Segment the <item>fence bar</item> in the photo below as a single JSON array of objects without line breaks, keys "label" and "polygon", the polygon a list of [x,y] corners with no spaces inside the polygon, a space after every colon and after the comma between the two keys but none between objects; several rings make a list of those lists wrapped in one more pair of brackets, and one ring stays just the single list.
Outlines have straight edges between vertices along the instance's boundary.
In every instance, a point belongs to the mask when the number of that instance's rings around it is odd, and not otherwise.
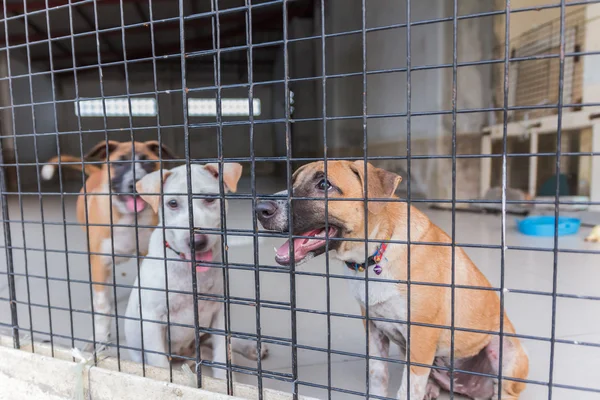
[{"label": "fence bar", "polygon": [[[504,294],[505,276],[506,244],[506,211],[507,167],[508,131],[508,113],[506,109],[509,104],[509,75],[510,71],[508,59],[510,52],[510,30],[511,0],[506,0],[505,7],[505,40],[504,55],[505,59],[503,75],[503,103],[504,109],[502,119],[503,124],[502,153],[502,190],[501,207],[502,211],[501,224],[500,283],[501,290],[499,294],[500,298],[500,310],[499,323],[500,341],[498,359],[499,366],[502,366],[504,346],[504,306],[505,298]],[[498,375],[498,400],[501,400],[502,390],[501,391],[503,377],[502,368],[499,368]]]},{"label": "fence bar", "polygon": [[[12,108],[14,105],[13,86],[11,60],[10,52],[6,52],[7,73],[8,77],[9,104],[11,107],[11,125],[14,143],[14,150],[15,162],[18,164],[20,160],[19,155],[19,147],[16,138],[16,117],[15,112]],[[26,283],[28,319],[29,325],[29,332],[32,343],[31,351],[35,353],[35,348],[33,330],[34,331],[31,302],[31,294],[29,278],[29,266],[27,252],[24,250],[24,274]],[[21,194],[22,186],[22,180],[19,168],[16,168],[16,178],[20,216],[22,221],[24,221],[24,213],[23,198]],[[23,246],[26,250],[27,245],[24,222],[21,222],[21,229]],[[12,271],[14,280],[14,257],[13,264],[7,264],[7,273]],[[6,23],[4,27],[6,45],[8,46],[8,28]],[[7,16],[6,2],[3,2],[3,7],[4,15]],[[10,221],[7,214],[7,220],[9,227],[8,231],[4,233],[10,235]],[[3,201],[3,207],[9,206],[7,201]],[[16,285],[12,284],[9,289],[14,289]],[[13,297],[13,302],[16,301],[16,297]],[[12,304],[11,306],[11,319],[12,317]],[[15,254],[11,250],[11,255]],[[2,158],[5,158],[3,153]],[[2,169],[5,173],[5,168]]]},{"label": "fence bar", "polygon": [[[329,236],[329,199],[328,192],[325,190],[325,230],[326,234],[325,253],[326,303],[327,333],[327,399],[331,400],[332,396],[332,344],[331,303],[331,277],[329,247],[331,239]],[[324,176],[327,181],[328,177],[328,167],[327,124],[325,119],[327,115],[327,78],[326,41],[325,39],[326,25],[325,0],[320,0],[319,17],[321,37],[320,43],[321,47],[321,76],[322,74],[321,89],[322,117],[323,119],[321,127],[323,135],[323,146]]]},{"label": "fence bar", "polygon": [[[19,327],[17,309],[17,301],[15,285],[14,260],[13,259],[12,240],[9,211],[9,206],[7,193],[6,172],[5,168],[0,168],[0,189],[2,193],[2,215],[4,220],[3,225],[7,272],[6,274],[9,292],[9,298],[11,314],[11,325],[13,340],[13,347],[17,349],[20,348],[20,342]],[[4,158],[4,151],[2,141],[0,137],[0,163]]]},{"label": "fence bar", "polygon": [[[183,120],[185,140],[185,148],[186,168],[187,176],[191,176],[191,169],[190,154],[191,150],[188,118],[187,101],[187,93],[185,89],[188,87],[187,82],[187,66],[185,54],[185,34],[184,17],[185,13],[184,4],[184,0],[178,0],[180,52],[182,98],[183,104]],[[195,252],[191,252],[192,266],[190,272],[192,280],[194,319],[194,325],[199,328],[198,305],[198,285],[195,268],[196,262]],[[192,196],[193,192],[191,179],[187,179],[187,202],[189,217],[189,232],[191,240],[190,247],[194,248],[195,244],[194,233],[194,213]],[[196,328],[194,342],[195,347],[196,379],[197,387],[202,387],[202,372],[201,367],[203,360],[201,359],[200,338],[200,331]],[[211,17],[213,40],[215,40],[214,20],[215,16]],[[211,0],[211,8],[214,7]]]},{"label": "fence bar", "polygon": [[[247,56],[248,94],[249,120],[250,124],[249,128],[250,142],[250,165],[251,169],[250,173],[251,197],[252,210],[256,210],[257,199],[256,178],[256,162],[255,147],[257,143],[255,139],[254,110],[254,70],[253,59],[254,55],[252,45],[253,44],[251,0],[245,0],[245,4],[249,8],[246,13],[246,42],[248,46]],[[253,232],[252,239],[255,289],[254,291],[255,301],[255,313],[256,335],[257,339],[256,346],[258,356],[257,361],[257,367],[258,371],[257,376],[258,400],[263,400],[263,368],[261,355],[263,347],[262,341],[261,300],[261,283],[259,255],[259,240],[258,236],[259,226],[257,216],[253,212],[252,219],[252,228]],[[231,305],[231,301],[227,304]]]},{"label": "fence bar", "polygon": [[550,353],[548,400],[552,400],[554,392],[553,393],[555,353],[556,335],[557,303],[558,267],[559,217],[560,212],[559,208],[560,186],[561,157],[563,108],[563,100],[565,73],[565,60],[564,56],[565,46],[565,0],[560,0],[560,47],[558,93],[557,126],[556,147],[556,161],[555,165],[556,175],[556,184],[554,214],[555,219],[554,228],[553,255],[552,298],[552,317],[551,330]]},{"label": "fence bar", "polygon": [[[56,143],[58,162],[58,177],[61,202],[61,210],[63,222],[63,241],[65,248],[65,265],[67,280],[67,289],[69,309],[69,317],[71,340],[71,346],[75,348],[75,340],[74,325],[72,309],[72,295],[70,278],[71,274],[68,252],[69,246],[68,246],[67,223],[64,191],[62,165],[60,145],[60,137],[57,133],[56,138]],[[58,113],[56,105],[56,78],[54,72],[53,52],[51,42],[48,43],[49,62],[52,92],[54,124],[54,130],[58,133]],[[46,8],[45,14],[48,38],[51,38],[51,26],[50,13],[48,9],[48,0],[45,0]]]},{"label": "fence bar", "polygon": [[[172,349],[171,316],[169,293],[168,264],[167,249],[165,246],[163,250],[165,281],[165,297],[166,301],[165,303],[167,311],[166,315],[167,329],[166,334],[168,357],[172,358],[176,357]],[[153,0],[149,0],[148,6],[152,53],[152,65],[153,79],[154,97],[158,105],[159,98],[156,56],[155,31],[153,5]],[[157,137],[159,145],[160,175],[161,182],[164,182],[163,146],[163,133],[160,127],[161,123],[160,117],[160,113],[156,114]],[[164,218],[160,226],[162,233],[163,241],[166,241],[166,228]],[[169,364],[169,380],[173,383],[173,365]],[[165,212],[164,201],[161,201],[160,212],[163,216]],[[164,200],[164,188],[161,184],[160,191],[160,198]],[[141,295],[142,285],[139,285],[138,299],[141,305]],[[140,324],[143,319],[141,309],[140,311]],[[142,334],[142,352],[144,351],[143,338],[143,331]],[[143,360],[143,366],[145,370],[145,360]],[[139,223],[137,227],[142,227]],[[140,11],[141,15],[144,12]]]},{"label": "fence bar", "polygon": [[[289,79],[290,73],[288,39],[288,1],[283,1],[282,7],[283,39],[284,87],[285,123],[286,149],[286,171],[287,183],[288,223],[291,228],[294,224],[293,220],[292,165],[290,160],[292,156],[292,128],[290,122],[291,117],[290,112],[290,96]],[[290,292],[291,322],[291,339],[292,345],[291,350],[292,372],[293,379],[292,386],[292,390],[293,400],[298,400],[298,363],[297,340],[296,290],[296,270],[295,257],[290,257],[290,280],[289,278]],[[289,254],[294,254],[294,242],[292,238],[293,229],[289,229],[289,235],[290,245]]]},{"label": "fence bar", "polygon": [[[227,231],[225,196],[223,149],[222,103],[221,76],[221,42],[220,13],[218,0],[214,0],[211,5],[211,11],[215,12],[213,20],[213,49],[215,52],[213,59],[215,87],[217,87],[216,96],[217,142],[217,150],[219,178],[220,208],[220,219],[223,232]],[[224,309],[224,323],[225,331],[229,332],[231,328],[231,313],[229,296],[230,288],[228,261],[228,254],[227,235],[223,234],[221,236],[222,267],[224,286],[224,296],[225,300]],[[226,372],[227,388],[227,393],[233,396],[233,381],[231,353],[232,345],[230,335],[225,335],[225,356],[227,368]],[[249,152],[254,153],[254,148],[251,148]]]},{"label": "fence bar", "polygon": [[[412,26],[414,25],[412,21],[412,14],[411,1],[406,1],[406,102],[407,106],[406,111],[407,116],[406,121],[406,129],[407,141],[406,145],[407,159],[407,167],[406,171],[407,175],[407,272],[406,286],[407,290],[407,304],[406,321],[411,321],[412,284],[411,273],[411,246],[413,242],[411,239],[411,203],[413,202],[412,195],[411,177],[412,163],[412,78],[411,70],[412,64]],[[410,358],[411,350],[411,324],[407,322],[406,327],[407,332],[406,339],[406,364],[404,367],[407,371],[406,376],[407,382],[406,387],[410,388],[410,370],[411,362]],[[408,391],[408,397],[410,397],[410,389]]]},{"label": "fence bar", "polygon": [[451,206],[452,217],[451,228],[451,295],[451,305],[450,352],[450,398],[454,400],[455,390],[455,329],[456,283],[456,202],[457,168],[456,164],[457,142],[457,134],[456,130],[457,120],[457,116],[456,112],[458,91],[457,78],[458,47],[457,42],[458,33],[457,29],[458,19],[458,1],[453,0],[452,25],[452,62],[453,64],[452,71],[452,161]]}]

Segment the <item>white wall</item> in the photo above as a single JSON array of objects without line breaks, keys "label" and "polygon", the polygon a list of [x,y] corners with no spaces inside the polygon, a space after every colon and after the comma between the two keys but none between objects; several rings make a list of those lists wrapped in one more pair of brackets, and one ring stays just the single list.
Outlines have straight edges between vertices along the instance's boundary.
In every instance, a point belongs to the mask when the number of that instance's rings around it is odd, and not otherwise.
[{"label": "white wall", "polygon": [[[406,156],[407,122],[405,117],[377,117],[384,114],[403,115],[407,113],[407,75],[405,71],[389,71],[407,68],[407,26],[385,28],[390,25],[401,25],[407,22],[407,0],[374,0],[366,3],[366,39],[367,77],[367,142],[370,156]],[[359,116],[355,118],[335,120],[328,123],[328,145],[332,152],[342,155],[362,155],[364,129],[362,122],[363,91],[362,16],[361,3],[341,0],[328,1],[326,25],[326,33],[359,31],[355,34],[331,37],[327,42],[327,75],[352,73],[342,78],[328,78],[327,93],[327,115],[339,117]],[[450,111],[452,107],[452,68],[437,68],[413,70],[411,74],[411,140],[414,155],[451,154],[452,117],[448,115],[414,115],[420,113]],[[451,20],[411,26],[411,68],[453,64],[453,26]],[[457,46],[458,62],[491,60],[495,42],[491,17],[459,20],[457,27]],[[457,68],[457,109],[485,108],[491,105],[492,95],[491,66],[477,66]],[[414,160],[412,169],[413,189],[419,189],[431,197],[448,197],[446,172],[451,169],[443,160]],[[472,134],[461,140],[461,149],[479,151],[477,135],[490,117],[487,113],[458,114],[456,126],[457,135]],[[411,0],[411,22],[427,21],[452,17],[453,3],[434,0]],[[458,16],[492,10],[494,3],[475,0],[464,0],[459,3]],[[383,167],[402,173],[406,162],[381,163]],[[471,188],[465,188],[463,193],[470,193]]]},{"label": "white wall", "polygon": [[[407,78],[404,72],[370,75],[368,79],[368,112],[374,114],[407,113]],[[377,70],[406,67],[407,51],[406,28],[393,29],[370,33],[367,38],[368,70]],[[445,62],[444,39],[444,29],[447,23],[437,23],[428,25],[411,27],[411,61],[412,67],[441,64]],[[411,77],[411,112],[418,112],[442,110],[445,105],[442,96],[444,85],[444,70],[440,69],[413,71]],[[406,22],[406,5],[405,1],[381,0],[367,10],[367,27],[372,28]],[[372,142],[387,142],[406,137],[406,122],[397,118],[371,119],[368,126]],[[413,139],[433,138],[440,134],[441,116],[424,117],[417,117],[411,120],[411,133]],[[411,3],[411,19],[415,21],[433,19],[438,19],[444,16],[444,10],[437,1],[419,0]]]},{"label": "white wall", "polygon": [[[452,63],[452,22],[439,22],[411,27],[411,63],[413,68]],[[448,110],[451,106],[452,69],[437,68],[425,70],[411,71],[411,113]],[[407,112],[407,77],[405,72],[388,72],[367,75],[367,114],[403,114]],[[366,38],[367,70],[372,71],[406,68],[407,50],[406,27],[369,31]],[[494,41],[491,20],[480,18],[460,21],[458,25],[458,44],[459,62],[490,59]],[[328,41],[327,74],[362,73],[362,34],[334,37]],[[362,76],[355,77],[331,78],[328,88],[328,110],[334,116],[362,115]],[[459,108],[489,106],[491,82],[491,69],[487,67],[463,67],[458,72]],[[366,19],[368,29],[406,23],[406,1],[390,0],[379,0],[367,2]],[[362,10],[359,3],[349,3],[342,0],[334,0],[329,3],[327,26],[327,33],[333,33],[361,29]],[[406,136],[406,120],[399,118],[370,118],[367,125],[369,141],[373,143],[395,141]],[[438,19],[452,15],[452,5],[433,0],[413,0],[411,4],[411,21],[418,21]],[[445,131],[442,124],[443,116],[412,117],[411,126],[412,139],[436,138]],[[354,121],[334,121],[336,136],[330,144],[335,147],[347,146],[362,139],[362,126]],[[486,115],[478,115],[473,123],[470,116],[459,119],[458,132],[475,132],[479,130]],[[492,8],[493,4],[487,5],[477,1],[470,0],[459,3],[459,14],[471,13]]]},{"label": "white wall", "polygon": [[[321,99],[317,99],[318,94],[317,87],[322,85],[322,81],[318,80],[295,81],[289,86],[294,92],[294,111],[292,117],[296,119],[313,119],[322,115],[318,105]],[[306,78],[318,76],[321,70],[316,71],[315,51],[320,49],[320,41],[300,41],[290,46],[290,74],[292,78]],[[310,155],[315,152],[322,153],[323,143],[319,128],[322,123],[317,121],[306,121],[292,124],[293,145],[292,149],[294,156]],[[310,18],[295,18],[290,22],[291,37],[308,37],[314,35],[314,29],[315,25]],[[277,98],[277,100],[286,100]]]},{"label": "white wall", "polygon": [[[320,74],[320,61],[316,61],[316,57],[320,54],[320,40],[305,40],[291,43],[288,47],[288,87],[294,94],[292,121],[289,125],[291,140],[291,152],[293,158],[323,156],[322,122],[314,120],[321,116],[321,97],[322,93],[319,89],[323,81],[314,78]],[[290,21],[288,28],[290,38],[297,38],[308,37],[318,34],[315,30],[319,24],[308,18],[295,18]],[[272,119],[282,120],[286,117],[285,102],[285,85],[283,82],[272,85]],[[287,146],[286,127],[285,123],[277,122],[272,125],[273,133],[272,156],[285,157],[287,153]],[[284,80],[285,73],[284,52],[281,45],[276,54],[273,67],[272,80],[280,82]],[[281,178],[285,178],[287,169],[286,162],[276,162],[274,166],[274,172]],[[298,167],[298,163],[292,163],[292,168]],[[302,78],[312,78],[314,79],[298,80]],[[299,122],[295,120],[304,120]]]},{"label": "white wall", "polygon": [[[600,75],[598,71],[600,67],[600,55],[596,54],[583,57],[584,61],[583,103],[597,103],[600,99]],[[590,4],[586,6],[586,27],[585,46],[584,51],[591,52],[597,52],[600,48],[600,4]]]},{"label": "white wall", "polygon": [[[494,59],[494,49],[498,44],[493,30],[494,22],[494,17],[459,19],[457,26],[457,63],[461,63],[490,60]],[[457,69],[457,109],[479,109],[493,107],[493,65],[478,65],[476,66],[462,66]],[[491,117],[491,113],[483,112],[475,113],[461,114],[457,116],[457,134],[466,133],[480,133]],[[462,0],[458,5],[458,15],[475,14],[494,10],[493,2],[482,2],[478,0]],[[451,109],[452,87],[452,69],[445,69],[444,98],[448,100],[447,109]],[[444,36],[448,63],[452,63],[452,55],[453,37],[452,24],[447,24]],[[444,118],[445,132],[452,134],[452,116],[447,114]],[[452,12],[450,3],[448,12]]]},{"label": "white wall", "polygon": [[[362,78],[354,76],[352,77],[328,78],[326,86],[326,117],[341,117],[361,115],[362,105]],[[361,36],[354,34],[334,37],[326,40],[326,56],[325,62],[327,75],[362,72]],[[361,21],[360,2],[349,3],[342,0],[334,0],[327,3],[325,27],[325,33],[337,33],[360,29]],[[351,146],[361,146],[361,142],[363,133],[361,120],[356,119],[343,120],[333,120],[327,123],[327,147],[334,152],[339,149]],[[318,64],[317,69],[320,75],[322,66]]]},{"label": "white wall", "polygon": [[[367,78],[367,114],[404,114],[407,110],[407,77],[405,72],[390,72],[379,74],[369,74]],[[390,69],[406,68],[407,50],[406,27],[368,32],[366,39],[367,71]],[[411,28],[411,51],[412,67],[442,64],[446,56],[443,39],[445,30],[445,22]],[[412,72],[411,112],[442,110],[444,105],[442,99],[444,71],[440,69]],[[328,74],[362,73],[362,34],[354,34],[332,38],[328,44]],[[363,85],[362,75],[329,80],[332,84],[328,88],[328,108],[334,116],[362,115]],[[366,20],[368,29],[394,24],[406,23],[406,1],[378,0],[367,3]],[[327,32],[340,32],[361,29],[362,11],[358,2],[351,4],[342,0],[333,0],[329,5],[327,24]],[[367,127],[369,143],[377,143],[395,141],[406,137],[406,119],[397,118],[369,118]],[[362,120],[340,120],[332,123],[334,132],[330,144],[333,148],[361,145],[363,135]],[[413,118],[411,131],[414,138],[429,138],[438,136],[441,129],[441,116],[434,116],[425,118]],[[441,18],[444,14],[444,9],[438,1],[421,0],[411,3],[412,21]]]}]

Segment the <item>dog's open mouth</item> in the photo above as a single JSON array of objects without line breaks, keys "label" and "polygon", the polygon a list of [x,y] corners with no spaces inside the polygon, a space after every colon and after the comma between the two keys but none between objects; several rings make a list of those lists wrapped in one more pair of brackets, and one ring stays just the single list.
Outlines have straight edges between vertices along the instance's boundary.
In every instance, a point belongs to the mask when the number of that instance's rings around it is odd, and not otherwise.
[{"label": "dog's open mouth", "polygon": [[[200,252],[200,251],[195,252],[196,272],[203,272],[208,271],[211,267],[204,263],[213,261],[213,254],[212,250]],[[192,258],[191,254],[182,255],[184,259],[191,263]]]},{"label": "dog's open mouth", "polygon": [[[212,250],[207,250],[209,251],[199,252],[195,252],[196,270],[198,272],[203,272],[208,271],[211,267],[203,263],[208,262],[212,262],[213,260],[213,254]],[[190,258],[191,260],[191,255]]]},{"label": "dog's open mouth", "polygon": [[125,195],[127,196],[122,196],[122,200],[126,207],[128,211],[132,213],[139,212],[143,211],[145,208],[147,204],[140,196]]},{"label": "dog's open mouth", "polygon": [[[329,226],[328,231],[324,228],[315,229],[298,235],[304,237],[293,239],[294,249],[294,261],[297,263],[307,260],[307,257],[311,258],[324,252],[328,236],[329,239],[337,236],[339,230],[336,226]],[[289,240],[276,250],[275,260],[278,264],[286,266],[290,264],[291,257],[290,254],[290,243]]]}]

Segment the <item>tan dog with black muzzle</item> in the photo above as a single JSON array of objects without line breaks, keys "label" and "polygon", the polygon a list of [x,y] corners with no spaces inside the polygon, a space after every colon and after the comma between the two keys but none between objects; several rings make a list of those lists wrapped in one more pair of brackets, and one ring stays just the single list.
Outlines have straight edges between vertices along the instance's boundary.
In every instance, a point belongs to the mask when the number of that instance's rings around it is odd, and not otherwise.
[{"label": "tan dog with black muzzle", "polygon": [[[95,334],[97,341],[104,342],[110,338],[112,315],[115,311],[113,304],[111,273],[114,253],[114,263],[118,264],[131,260],[131,256],[144,255],[148,252],[149,238],[157,222],[157,215],[135,192],[136,182],[160,167],[159,154],[165,159],[176,158],[170,150],[156,141],[134,142],[133,147],[131,142],[103,141],[94,146],[82,159],[68,155],[61,155],[60,159],[63,167],[84,171],[88,177],[85,183],[85,196],[83,187],[77,202],[77,218],[83,229],[88,231],[91,267],[91,279],[93,283],[93,295]],[[49,180],[53,177],[58,165],[48,164],[42,168],[41,174],[44,179]],[[93,164],[87,162],[94,161],[105,161],[109,163]],[[55,157],[47,163],[57,163],[59,157]],[[135,223],[139,226],[136,232]]]},{"label": "tan dog with black muzzle", "polygon": [[[330,238],[328,250],[335,250],[335,257],[346,263],[347,275],[364,278],[366,267],[370,278],[380,280],[370,282],[367,300],[364,280],[349,280],[349,285],[363,312],[369,303],[369,348],[371,357],[387,359],[390,339],[406,352],[407,324],[408,310],[407,285],[395,282],[387,283],[383,280],[406,281],[408,277],[407,264],[408,246],[403,244],[384,244],[387,240],[407,242],[407,203],[399,201],[389,201],[401,180],[399,175],[368,165],[368,215],[364,216],[364,200],[335,201],[341,199],[363,199],[365,162],[329,161],[325,178],[324,162],[315,162],[302,167],[293,174],[293,198],[311,198],[328,196],[327,232],[325,228],[325,201],[292,199],[293,228],[289,226],[287,201],[261,201],[255,209],[264,228],[305,237],[294,239],[292,256],[288,241],[276,251],[276,262],[288,266],[293,255],[296,265],[326,251],[326,237]],[[441,389],[450,390],[451,324],[451,306],[452,258],[451,239],[419,210],[410,207],[410,281],[420,283],[410,285],[410,388],[407,387],[407,367],[397,396],[405,400],[410,390],[410,398],[416,400],[437,398]],[[455,288],[454,330],[454,392],[478,399],[490,399],[500,392],[502,400],[517,399],[526,386],[522,381],[528,374],[528,358],[519,340],[514,337],[504,337],[502,344],[502,388],[493,377],[499,374],[500,337],[496,334],[468,332],[464,329],[492,332],[500,332],[501,309],[498,295],[493,291]],[[455,282],[456,286],[492,287],[462,249],[457,247],[455,251]],[[388,374],[386,361],[371,358],[369,362],[370,394],[387,397]],[[503,331],[509,335],[516,332],[505,313]],[[365,219],[368,227],[368,255],[364,246]],[[441,243],[421,245],[413,242]]]}]

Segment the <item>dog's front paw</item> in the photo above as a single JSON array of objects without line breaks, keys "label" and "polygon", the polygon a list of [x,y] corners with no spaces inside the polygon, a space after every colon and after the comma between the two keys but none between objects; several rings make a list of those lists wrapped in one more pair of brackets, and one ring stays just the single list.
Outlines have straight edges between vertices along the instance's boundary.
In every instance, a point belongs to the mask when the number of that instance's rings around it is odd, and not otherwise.
[{"label": "dog's front paw", "polygon": [[[201,354],[201,359],[204,360],[212,360],[214,356],[213,347],[210,345],[202,345],[200,346]],[[194,352],[190,350],[189,355],[191,356],[195,356]]]},{"label": "dog's front paw", "polygon": [[[250,360],[254,361],[258,360],[258,355],[257,344],[256,342],[238,338],[233,338],[231,343],[233,351],[241,355]],[[261,342],[260,360],[265,359],[268,355],[269,351],[267,345]]]},{"label": "dog's front paw", "polygon": [[429,380],[426,387],[426,391],[425,395],[424,400],[433,400],[438,398],[440,394],[440,387],[431,379],[429,379]]},{"label": "dog's front paw", "polygon": [[[249,359],[254,361],[258,361],[258,350],[256,345],[252,343],[249,343],[242,348],[240,354]],[[263,360],[268,356],[269,350],[267,344],[262,344],[261,347],[260,359]]]},{"label": "dog's front paw", "polygon": [[90,337],[87,343],[83,348],[83,352],[92,353],[94,352],[99,353],[107,350],[109,345],[111,342],[111,333],[104,333],[103,336],[96,336],[96,340],[94,343],[94,336]]},{"label": "dog's front paw", "polygon": [[[406,375],[403,376],[403,380],[399,389],[397,396],[397,400],[405,400],[409,398],[412,400],[416,400],[435,399],[435,397],[426,397],[427,395],[431,396],[431,395],[435,394],[434,388],[430,387],[429,382],[428,375],[424,374],[423,375],[411,374],[410,379],[410,390],[407,386],[407,382]],[[409,389],[410,391],[410,398],[408,395]],[[430,392],[430,390],[434,390]]]}]

